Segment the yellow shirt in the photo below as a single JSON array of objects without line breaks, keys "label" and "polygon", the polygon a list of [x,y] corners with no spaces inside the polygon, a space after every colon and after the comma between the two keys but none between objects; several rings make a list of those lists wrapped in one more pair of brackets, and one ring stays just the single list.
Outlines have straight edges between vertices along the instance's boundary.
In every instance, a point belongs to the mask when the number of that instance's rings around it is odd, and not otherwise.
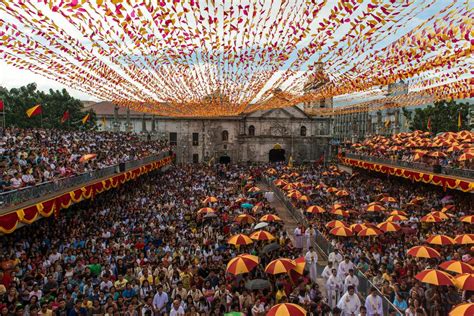
[{"label": "yellow shirt", "polygon": [[[151,286],[152,284],[153,286],[153,277],[152,275],[148,275],[148,277],[146,278]],[[144,280],[146,279],[144,278],[146,277],[142,276],[140,278],[140,285],[142,285]]]},{"label": "yellow shirt", "polygon": [[120,290],[125,289],[126,285],[129,282],[124,278],[122,281],[118,280],[115,281],[114,285],[116,289]]},{"label": "yellow shirt", "polygon": [[284,290],[278,290],[276,294],[276,302],[279,303],[282,298],[282,297],[286,296],[286,294]]}]

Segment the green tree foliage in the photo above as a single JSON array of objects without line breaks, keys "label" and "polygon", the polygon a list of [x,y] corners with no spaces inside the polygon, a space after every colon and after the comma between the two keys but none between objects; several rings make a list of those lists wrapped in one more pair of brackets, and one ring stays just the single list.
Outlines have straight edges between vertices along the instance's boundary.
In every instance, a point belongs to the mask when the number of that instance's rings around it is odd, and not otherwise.
[{"label": "green tree foliage", "polygon": [[[72,98],[65,88],[62,91],[50,89],[48,93],[38,90],[35,82],[19,88],[14,88],[9,90],[0,86],[0,99],[2,99],[5,105],[5,117],[7,126],[14,126],[24,128],[39,127],[48,128],[71,129],[92,129],[96,128],[96,116],[94,112],[91,112],[90,119],[84,126],[80,120],[88,113],[82,112],[83,106],[79,99]],[[42,115],[38,115],[30,118],[26,117],[26,110],[38,104],[42,106]],[[69,120],[62,124],[61,119],[65,111],[69,111]]]},{"label": "green tree foliage", "polygon": [[413,111],[403,109],[403,114],[409,123],[412,131],[417,130],[428,131],[428,120],[431,119],[431,132],[435,134],[448,131],[457,132],[458,130],[458,116],[461,112],[461,130],[470,129],[468,119],[468,115],[471,105],[468,103],[458,103],[452,100],[450,101],[439,101],[424,108],[416,109]]}]

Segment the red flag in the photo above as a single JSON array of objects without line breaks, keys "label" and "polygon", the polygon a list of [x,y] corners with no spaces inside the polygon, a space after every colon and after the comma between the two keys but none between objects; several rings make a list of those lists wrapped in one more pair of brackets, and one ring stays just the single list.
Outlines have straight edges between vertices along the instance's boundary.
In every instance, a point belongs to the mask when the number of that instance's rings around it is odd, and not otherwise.
[{"label": "red flag", "polygon": [[0,99],[0,111],[3,112],[4,110],[4,104],[3,100]]},{"label": "red flag", "polygon": [[64,124],[70,117],[69,111],[67,109],[63,114],[62,118],[61,119],[61,124]]},{"label": "red flag", "polygon": [[38,115],[42,113],[42,109],[41,105],[37,105],[30,108],[26,111],[26,115],[30,118],[34,116]]},{"label": "red flag", "polygon": [[427,127],[428,131],[431,131],[432,126],[431,125],[431,118],[430,117],[428,118]]}]

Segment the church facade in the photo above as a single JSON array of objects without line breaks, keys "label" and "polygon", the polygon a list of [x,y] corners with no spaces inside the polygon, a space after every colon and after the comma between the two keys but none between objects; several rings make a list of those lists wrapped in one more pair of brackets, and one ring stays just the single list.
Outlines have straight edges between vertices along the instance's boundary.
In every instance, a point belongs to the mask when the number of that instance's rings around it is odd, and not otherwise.
[{"label": "church facade", "polygon": [[277,149],[284,159],[288,160],[290,156],[297,162],[319,160],[327,153],[330,136],[330,118],[309,116],[298,107],[266,110],[230,117],[204,118],[182,118],[151,116],[116,107],[108,101],[85,105],[87,109],[95,110],[102,129],[112,131],[130,131],[138,133],[143,133],[148,137],[166,138],[175,148],[178,163],[218,161],[245,162],[269,162],[271,149]]}]

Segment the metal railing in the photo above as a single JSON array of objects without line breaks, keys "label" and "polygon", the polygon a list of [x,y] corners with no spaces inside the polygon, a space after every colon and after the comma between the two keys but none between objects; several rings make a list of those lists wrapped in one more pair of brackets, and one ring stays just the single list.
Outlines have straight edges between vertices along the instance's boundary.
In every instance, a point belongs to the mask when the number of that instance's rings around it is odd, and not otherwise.
[{"label": "metal railing", "polygon": [[454,176],[466,178],[470,179],[474,179],[474,170],[468,169],[460,169],[449,167],[441,167],[440,172],[435,172],[434,167],[424,163],[416,162],[410,162],[393,159],[383,158],[363,155],[350,153],[346,153],[344,157],[366,161],[379,163],[401,167],[420,170]]},{"label": "metal railing", "polygon": [[[382,294],[381,290],[377,287],[367,278],[363,272],[355,268],[355,271],[359,280],[358,292],[364,296],[365,299],[370,293],[370,289],[373,287],[377,289],[379,296],[381,296],[383,305],[383,315],[389,315],[391,311],[395,311],[401,315],[405,314],[397,308],[393,303]],[[306,217],[302,212],[296,208],[286,196],[282,190],[273,184],[273,179],[265,176],[264,180],[277,196],[285,205],[295,219],[300,224],[308,225],[308,221]],[[334,251],[334,248],[329,240],[325,238],[321,231],[317,230],[317,234],[315,238],[312,242],[313,247],[319,250],[318,252],[324,254],[326,261],[330,253]],[[318,264],[318,277],[320,277],[324,267]],[[364,303],[362,300],[362,306]]]},{"label": "metal railing", "polygon": [[[90,181],[113,175],[119,172],[119,164],[107,167],[89,172],[69,177],[57,179],[39,184],[34,186],[30,186],[15,190],[0,193],[0,211],[4,208],[43,196],[69,188],[90,182]],[[161,159],[168,155],[168,152],[163,152],[159,154],[146,157],[142,159],[130,161],[124,163],[125,171],[133,169]]]}]

